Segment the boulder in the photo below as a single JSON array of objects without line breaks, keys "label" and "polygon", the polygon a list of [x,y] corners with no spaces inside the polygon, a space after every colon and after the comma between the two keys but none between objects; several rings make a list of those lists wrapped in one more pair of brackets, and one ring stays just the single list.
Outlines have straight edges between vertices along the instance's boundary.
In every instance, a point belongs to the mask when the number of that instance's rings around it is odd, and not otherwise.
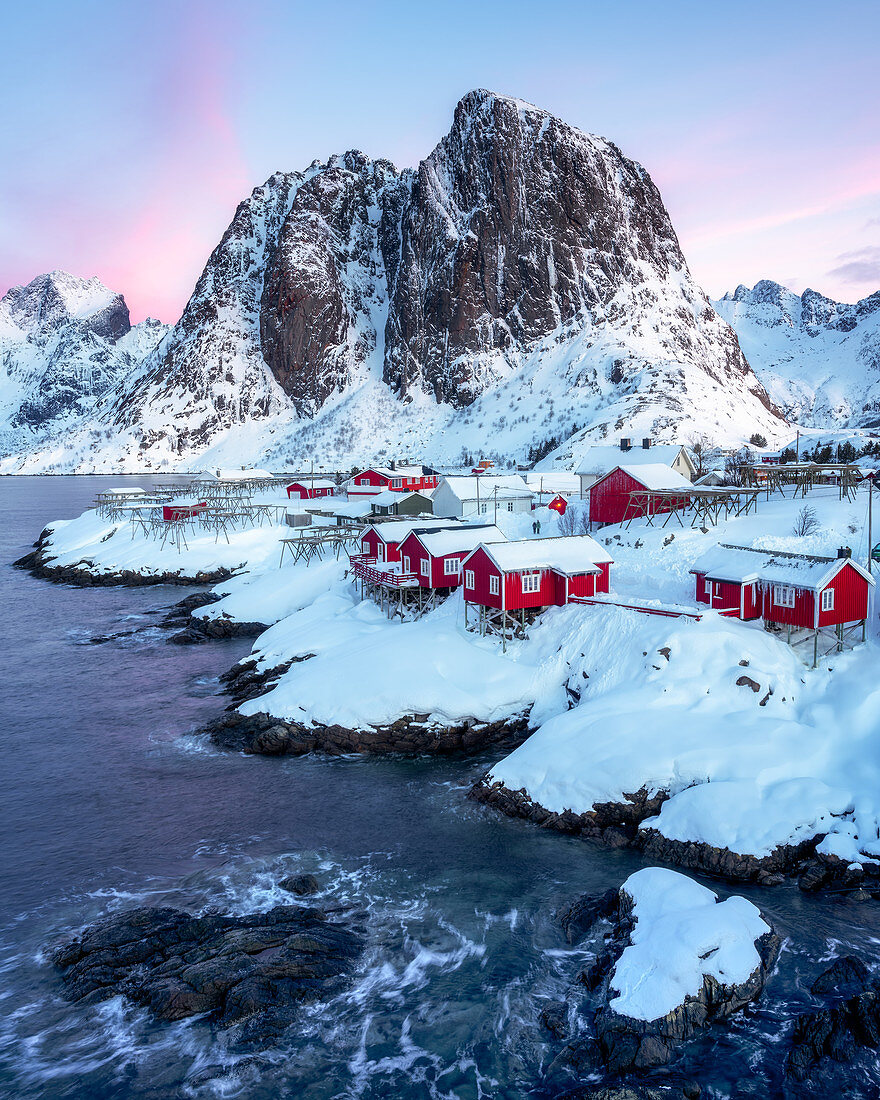
[{"label": "boulder", "polygon": [[617,910],[619,894],[617,889],[613,887],[603,893],[596,895],[583,894],[564,909],[557,912],[557,918],[562,928],[568,943],[573,944],[580,942],[600,919],[608,918]]},{"label": "boulder", "polygon": [[321,888],[318,880],[314,875],[305,873],[287,877],[279,881],[278,885],[283,889],[299,896],[306,896],[313,895],[319,892]]},{"label": "boulder", "polygon": [[677,1047],[701,1028],[730,1015],[759,997],[778,954],[780,941],[756,907],[742,897],[733,896],[720,903],[713,892],[681,874],[661,868],[645,868],[629,877],[619,891],[619,928],[623,949],[609,978],[605,1003],[595,1015],[596,1033],[605,1063],[614,1073],[666,1064]]}]

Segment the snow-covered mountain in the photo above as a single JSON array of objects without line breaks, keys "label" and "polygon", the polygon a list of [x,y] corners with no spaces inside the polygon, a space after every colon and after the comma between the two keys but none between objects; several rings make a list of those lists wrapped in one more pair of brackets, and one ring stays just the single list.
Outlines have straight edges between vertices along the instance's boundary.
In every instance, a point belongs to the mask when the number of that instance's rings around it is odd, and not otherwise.
[{"label": "snow-covered mountain", "polygon": [[[294,467],[312,459],[330,466],[410,454],[453,463],[464,449],[516,459],[554,438],[562,461],[586,436],[598,442],[624,434],[682,441],[697,430],[733,443],[757,430],[774,439],[787,429],[739,348],[738,340],[691,278],[661,197],[646,171],[605,139],[587,135],[527,103],[477,90],[457,104],[451,130],[416,170],[399,171],[354,151],[296,173],[277,173],[245,200],[210,257],[178,324],[136,371],[128,371],[96,414],[97,425],[87,420],[64,438],[67,468],[136,468],[247,461]],[[49,454],[33,449],[4,461],[3,468],[41,468]]]},{"label": "snow-covered mountain", "polygon": [[117,390],[127,375],[134,371],[163,336],[167,328],[153,319],[131,327],[128,308],[122,295],[111,292],[96,278],[85,280],[57,271],[37,277],[25,286],[12,287],[0,301],[0,446],[7,450],[33,447],[59,430],[88,416],[94,416],[101,397]]},{"label": "snow-covered mountain", "polygon": [[852,305],[839,303],[808,289],[800,296],[769,280],[761,280],[751,289],[742,285],[713,304],[718,312],[735,329],[744,353],[775,404],[781,408],[789,419],[812,428],[880,428],[880,291]]}]

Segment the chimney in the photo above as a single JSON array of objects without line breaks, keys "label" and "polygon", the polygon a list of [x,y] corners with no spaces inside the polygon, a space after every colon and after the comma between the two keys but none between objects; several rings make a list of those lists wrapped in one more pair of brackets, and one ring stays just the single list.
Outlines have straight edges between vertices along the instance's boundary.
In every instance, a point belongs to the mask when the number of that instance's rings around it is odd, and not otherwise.
[{"label": "chimney", "polygon": [[837,559],[850,559],[852,555],[852,550],[848,547],[843,547],[837,549]]},{"label": "chimney", "polygon": [[642,448],[645,450],[649,450],[652,444],[652,440],[649,436],[642,439]]},{"label": "chimney", "polygon": [[620,451],[627,451],[631,449],[632,443],[631,439],[627,437],[622,437],[620,440]]}]

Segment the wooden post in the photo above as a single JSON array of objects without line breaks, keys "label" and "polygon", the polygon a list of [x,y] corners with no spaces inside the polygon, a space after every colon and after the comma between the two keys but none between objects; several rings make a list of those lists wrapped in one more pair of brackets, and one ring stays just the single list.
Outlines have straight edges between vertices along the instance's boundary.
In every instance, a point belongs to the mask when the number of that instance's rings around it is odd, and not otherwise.
[{"label": "wooden post", "polygon": [[816,669],[817,665],[818,649],[818,629],[814,633],[814,648],[813,669]]}]

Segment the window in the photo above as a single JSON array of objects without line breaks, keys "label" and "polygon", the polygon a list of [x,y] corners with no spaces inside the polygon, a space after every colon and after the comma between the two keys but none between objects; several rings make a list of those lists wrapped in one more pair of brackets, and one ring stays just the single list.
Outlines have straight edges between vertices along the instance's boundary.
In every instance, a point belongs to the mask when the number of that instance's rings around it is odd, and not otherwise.
[{"label": "window", "polygon": [[420,571],[422,576],[427,577],[429,576],[429,560],[426,558],[422,558],[420,566]]},{"label": "window", "polygon": [[834,590],[829,588],[822,591],[821,606],[822,612],[834,610]]},{"label": "window", "polygon": [[391,489],[398,489],[402,488],[403,484],[402,478],[392,478],[391,481]]},{"label": "window", "polygon": [[491,595],[498,595],[500,590],[500,585],[499,583],[500,579],[496,574],[489,577],[489,590]]},{"label": "window", "polygon": [[475,586],[475,579],[473,570],[465,570],[465,585],[466,589],[473,590]]},{"label": "window", "polygon": [[448,576],[451,575],[456,576],[460,574],[461,568],[460,560],[456,558],[446,558],[444,561],[444,575]]},{"label": "window", "polygon": [[773,601],[775,605],[788,608],[794,608],[795,604],[795,589],[789,586],[775,585],[773,591]]},{"label": "window", "polygon": [[483,502],[480,506],[480,513],[482,514],[486,514],[488,510],[488,505],[484,503]]},{"label": "window", "polygon": [[522,574],[522,591],[524,594],[529,593],[537,593],[540,589],[540,572]]},{"label": "window", "polygon": [[411,561],[409,556],[403,556],[403,573],[411,573]]},{"label": "window", "polygon": [[385,557],[385,547],[383,543],[379,542],[377,545],[377,560],[382,561]]},{"label": "window", "polygon": [[514,510],[514,504],[511,500],[507,504],[507,508],[508,512],[513,512]]},{"label": "window", "polygon": [[708,576],[705,580],[705,594],[707,598],[711,598],[712,590],[712,583]]}]

